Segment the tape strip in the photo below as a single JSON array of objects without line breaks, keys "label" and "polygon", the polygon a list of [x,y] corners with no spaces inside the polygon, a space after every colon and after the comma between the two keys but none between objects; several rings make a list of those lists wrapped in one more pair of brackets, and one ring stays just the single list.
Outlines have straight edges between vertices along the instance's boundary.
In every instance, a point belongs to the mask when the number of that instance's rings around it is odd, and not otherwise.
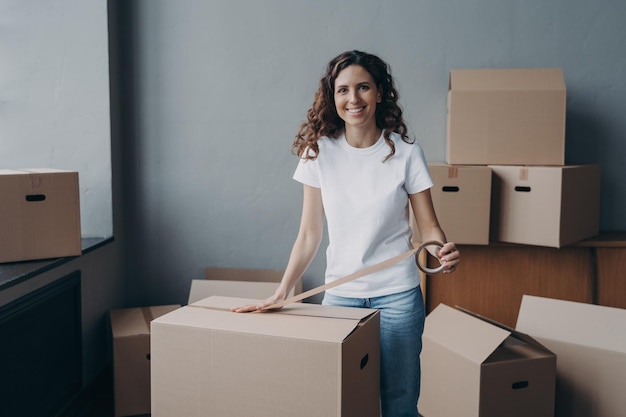
[{"label": "tape strip", "polygon": [[[319,286],[307,291],[266,307],[264,310],[276,309],[318,294],[325,291],[367,275],[383,270],[399,262],[408,258],[413,255],[418,254],[428,246],[433,246],[443,247],[443,243],[436,241],[428,241],[408,251],[397,256],[393,257],[374,265],[367,267],[349,275],[324,285]],[[417,265],[419,269],[428,274],[435,274],[443,270],[443,265],[437,268],[432,269],[421,265],[418,260]]]}]

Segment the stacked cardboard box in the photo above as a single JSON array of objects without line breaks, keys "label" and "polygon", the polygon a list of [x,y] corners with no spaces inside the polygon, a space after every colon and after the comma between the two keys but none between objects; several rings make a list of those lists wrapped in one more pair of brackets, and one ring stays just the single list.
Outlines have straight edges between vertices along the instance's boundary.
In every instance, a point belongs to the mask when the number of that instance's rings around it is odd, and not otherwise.
[{"label": "stacked cardboard box", "polygon": [[471,69],[451,71],[448,98],[447,137],[446,162],[453,166],[480,165],[489,167],[493,173],[489,232],[490,240],[542,246],[559,247],[597,235],[599,227],[600,167],[595,165],[565,165],[565,136],[566,90],[561,69]]},{"label": "stacked cardboard box", "polygon": [[53,169],[38,169],[16,170],[0,169],[0,248],[0,262],[10,262],[82,255],[81,236],[78,172]]}]

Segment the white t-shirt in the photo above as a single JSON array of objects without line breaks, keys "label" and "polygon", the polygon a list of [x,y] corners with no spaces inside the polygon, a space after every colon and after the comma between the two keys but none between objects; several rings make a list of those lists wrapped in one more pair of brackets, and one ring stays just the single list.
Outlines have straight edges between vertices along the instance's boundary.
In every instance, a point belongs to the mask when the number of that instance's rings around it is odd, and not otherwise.
[{"label": "white t-shirt", "polygon": [[[329,245],[326,252],[327,264],[325,279],[328,283],[412,249],[408,196],[430,188],[433,184],[422,149],[417,143],[409,144],[403,141],[398,133],[390,136],[395,145],[395,155],[383,163],[390,150],[382,135],[375,144],[367,148],[355,148],[348,144],[343,133],[338,139],[322,138],[318,141],[319,153],[315,160],[300,160],[293,177],[298,182],[321,189],[329,237]],[[402,292],[416,287],[419,283],[419,276],[414,257],[408,259],[376,273],[365,276],[327,291],[331,294],[344,297],[367,298]]]}]

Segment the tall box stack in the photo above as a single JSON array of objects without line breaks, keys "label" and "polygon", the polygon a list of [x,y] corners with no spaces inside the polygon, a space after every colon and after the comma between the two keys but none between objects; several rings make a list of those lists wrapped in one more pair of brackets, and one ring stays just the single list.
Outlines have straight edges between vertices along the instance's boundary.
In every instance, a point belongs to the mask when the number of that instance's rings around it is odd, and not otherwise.
[{"label": "tall box stack", "polygon": [[53,169],[38,169],[18,170],[0,169],[0,248],[0,262],[11,262],[82,255],[81,236],[79,189],[78,172]]},{"label": "tall box stack", "polygon": [[446,159],[449,165],[481,165],[490,167],[493,173],[490,221],[490,240],[558,248],[597,235],[599,230],[600,167],[593,165],[565,165],[565,152],[566,87],[561,69],[483,69],[451,70],[449,80]]}]

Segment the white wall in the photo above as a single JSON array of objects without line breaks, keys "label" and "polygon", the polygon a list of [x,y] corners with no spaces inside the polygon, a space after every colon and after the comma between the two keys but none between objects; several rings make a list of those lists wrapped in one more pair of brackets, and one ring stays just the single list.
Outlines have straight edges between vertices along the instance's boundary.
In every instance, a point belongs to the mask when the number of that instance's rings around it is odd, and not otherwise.
[{"label": "white wall", "polygon": [[[131,260],[131,299],[139,303],[185,302],[191,279],[201,277],[204,266],[228,266],[281,269],[285,267],[299,223],[301,188],[291,177],[297,161],[289,152],[290,143],[306,112],[328,59],[345,50],[362,49],[379,55],[390,63],[398,85],[408,124],[431,161],[444,160],[446,99],[450,68],[513,67],[562,67],[568,88],[567,163],[599,163],[603,166],[602,229],[626,230],[626,197],[621,166],[625,148],[626,120],[622,115],[626,102],[624,38],[626,2],[570,0],[507,2],[495,0],[384,1],[376,0],[283,0],[249,1],[183,0],[139,0],[121,3],[133,26],[125,42],[132,100],[132,122],[126,127],[125,142],[133,157],[124,165],[133,169],[126,208]],[[323,248],[305,276],[305,289],[321,284],[325,265]]]},{"label": "white wall", "polygon": [[36,0],[0,0],[0,168],[55,168],[79,171],[82,235],[86,237],[112,236],[111,172],[107,8],[107,0],[62,0],[58,1]]}]

